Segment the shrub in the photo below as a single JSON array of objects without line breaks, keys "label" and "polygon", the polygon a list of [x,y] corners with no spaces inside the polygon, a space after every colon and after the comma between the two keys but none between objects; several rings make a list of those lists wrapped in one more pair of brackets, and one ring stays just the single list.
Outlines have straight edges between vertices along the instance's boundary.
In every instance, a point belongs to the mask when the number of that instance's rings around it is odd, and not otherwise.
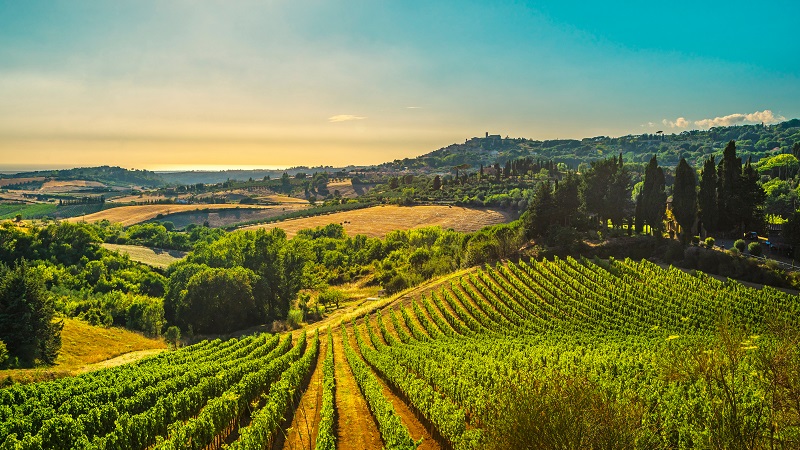
[{"label": "shrub", "polygon": [[3,367],[4,363],[8,360],[9,355],[5,344],[1,339],[0,341],[0,367]]},{"label": "shrub", "polygon": [[747,245],[745,241],[741,239],[739,239],[734,242],[734,248],[735,248],[740,251],[738,252],[744,253],[746,249]]},{"label": "shrub", "polygon": [[303,317],[303,311],[299,309],[290,309],[287,316],[287,323],[292,329],[296,329],[302,327]]},{"label": "shrub", "polygon": [[176,326],[170,326],[166,331],[164,335],[165,341],[173,348],[177,348],[179,341],[181,337],[180,329]]},{"label": "shrub", "polygon": [[710,249],[714,247],[715,243],[715,239],[712,237],[707,237],[705,240],[705,246]]},{"label": "shrub", "polygon": [[93,307],[77,316],[77,317],[91,325],[95,326],[106,327],[104,328],[110,327],[113,323],[113,317],[109,311],[98,307]]},{"label": "shrub", "polygon": [[762,252],[762,248],[760,243],[758,242],[752,242],[748,244],[747,249],[750,254],[754,256],[761,256]]}]

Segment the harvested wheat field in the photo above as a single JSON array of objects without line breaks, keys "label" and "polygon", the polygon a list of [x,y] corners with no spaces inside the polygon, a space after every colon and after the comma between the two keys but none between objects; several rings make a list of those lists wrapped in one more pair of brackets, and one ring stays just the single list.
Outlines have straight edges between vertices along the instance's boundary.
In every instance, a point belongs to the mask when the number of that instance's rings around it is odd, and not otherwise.
[{"label": "harvested wheat field", "polygon": [[257,205],[219,204],[205,204],[201,205],[195,204],[188,205],[176,204],[165,204],[163,205],[139,205],[115,207],[84,216],[74,217],[65,220],[69,222],[94,222],[103,220],[107,220],[127,226],[146,221],[157,217],[159,214],[166,215],[174,213],[191,211],[214,210],[240,208],[259,208],[264,209],[271,208]]},{"label": "harvested wheat field", "polygon": [[102,188],[106,186],[102,183],[94,181],[80,180],[59,180],[61,181],[52,180],[44,183],[39,191],[52,193],[67,192],[82,188]]},{"label": "harvested wheat field", "polygon": [[369,192],[373,185],[363,185],[361,184],[353,185],[351,180],[349,180],[330,182],[326,185],[328,190],[331,194],[338,190],[341,197],[350,198],[357,198]]},{"label": "harvested wheat field", "polygon": [[432,205],[404,207],[393,205],[379,206],[318,216],[287,220],[275,223],[247,227],[246,229],[265,228],[283,228],[291,238],[300,230],[336,223],[342,224],[348,235],[364,234],[370,237],[382,237],[394,230],[403,230],[433,226],[439,226],[446,229],[450,228],[463,232],[472,232],[487,226],[513,221],[512,213],[496,209],[474,208]]}]

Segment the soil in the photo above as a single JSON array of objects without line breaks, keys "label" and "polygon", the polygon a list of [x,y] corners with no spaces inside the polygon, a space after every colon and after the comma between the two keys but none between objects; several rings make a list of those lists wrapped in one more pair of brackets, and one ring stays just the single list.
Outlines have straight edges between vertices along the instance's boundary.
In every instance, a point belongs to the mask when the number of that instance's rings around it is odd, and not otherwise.
[{"label": "soil", "polygon": [[319,353],[316,366],[308,385],[295,410],[290,428],[286,431],[286,436],[282,449],[287,450],[314,449],[316,444],[316,439],[320,417],[320,411],[322,404],[323,382],[323,364],[327,350],[327,338],[321,335]]},{"label": "soil", "polygon": [[335,360],[337,427],[337,450],[368,450],[384,448],[377,425],[358,387],[355,379],[345,357],[340,331],[336,329],[334,339],[334,356]]}]

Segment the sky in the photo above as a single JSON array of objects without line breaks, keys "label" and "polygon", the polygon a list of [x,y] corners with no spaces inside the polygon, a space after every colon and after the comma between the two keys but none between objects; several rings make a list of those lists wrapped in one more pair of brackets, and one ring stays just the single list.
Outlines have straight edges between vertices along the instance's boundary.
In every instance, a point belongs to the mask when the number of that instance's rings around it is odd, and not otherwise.
[{"label": "sky", "polygon": [[800,41],[796,19],[800,14],[800,3],[792,1],[755,2],[612,2],[560,1],[274,0],[178,1],[160,0],[70,1],[0,0],[0,169],[112,165],[143,169],[266,167],[373,164],[416,156],[486,133],[535,139],[577,138],[663,132],[746,123],[774,123],[800,116]]}]

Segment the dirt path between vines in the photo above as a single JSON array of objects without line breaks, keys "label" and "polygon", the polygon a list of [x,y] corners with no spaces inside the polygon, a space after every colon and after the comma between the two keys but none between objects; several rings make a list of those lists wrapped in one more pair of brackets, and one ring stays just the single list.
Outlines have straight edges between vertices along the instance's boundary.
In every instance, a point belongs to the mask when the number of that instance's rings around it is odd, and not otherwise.
[{"label": "dirt path between vines", "polygon": [[337,450],[368,450],[384,448],[376,423],[365,400],[359,390],[356,381],[346,360],[340,333],[338,328],[334,333],[334,347],[336,390],[337,432]]},{"label": "dirt path between vines", "polygon": [[293,418],[282,448],[288,450],[315,449],[316,439],[320,417],[320,411],[322,404],[323,378],[323,365],[328,344],[327,337],[320,336],[320,346],[316,366],[308,385],[299,402],[294,412]]},{"label": "dirt path between vines", "polygon": [[[375,370],[373,370],[377,380],[381,384],[384,397],[391,403],[401,420],[408,430],[412,438],[416,441],[422,438],[423,440],[417,450],[441,450],[442,448],[421,421],[417,417],[411,409],[400,397],[395,394]],[[351,328],[348,326],[348,333],[351,347],[363,358],[359,349]],[[359,330],[366,343],[370,341],[369,340],[366,329],[361,325]],[[371,324],[376,331],[378,329],[377,324],[371,320]]]}]

